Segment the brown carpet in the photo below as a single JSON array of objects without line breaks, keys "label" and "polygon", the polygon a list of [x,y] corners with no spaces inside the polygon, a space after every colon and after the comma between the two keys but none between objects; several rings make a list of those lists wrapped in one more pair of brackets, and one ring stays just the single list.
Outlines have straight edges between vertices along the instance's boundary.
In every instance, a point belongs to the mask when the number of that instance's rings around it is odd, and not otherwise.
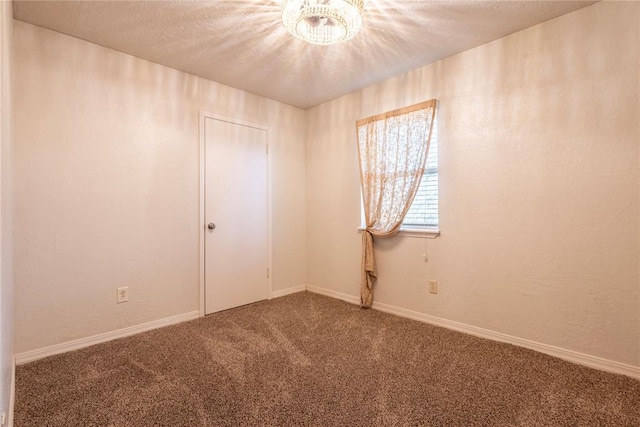
[{"label": "brown carpet", "polygon": [[17,367],[16,380],[15,426],[246,426],[250,425],[361,426],[640,426],[640,381],[579,366],[529,350],[436,327],[304,292],[223,312],[192,321],[52,357]]}]

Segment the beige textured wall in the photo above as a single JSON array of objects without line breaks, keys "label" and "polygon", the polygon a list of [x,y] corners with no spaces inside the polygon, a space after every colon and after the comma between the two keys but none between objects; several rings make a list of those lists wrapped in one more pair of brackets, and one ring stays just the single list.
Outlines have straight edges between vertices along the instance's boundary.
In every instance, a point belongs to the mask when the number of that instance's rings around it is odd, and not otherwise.
[{"label": "beige textured wall", "polygon": [[1,162],[0,191],[0,335],[0,412],[10,416],[10,406],[11,382],[13,367],[13,331],[14,327],[13,310],[13,280],[12,213],[13,207],[12,174],[12,103],[11,90],[13,34],[12,2],[1,2],[0,7],[0,158]]},{"label": "beige textured wall", "polygon": [[[354,122],[358,119],[428,99],[439,98],[440,194],[441,237],[434,240],[404,237],[377,241],[379,279],[374,293],[376,301],[526,339],[640,367],[639,268],[639,53],[640,3],[605,2],[588,7],[319,106],[307,111],[307,209],[308,283],[354,296],[359,292],[360,237],[356,229],[360,222],[360,200]],[[440,291],[436,296],[427,292],[427,279],[440,281]]]},{"label": "beige textured wall", "polygon": [[[15,22],[16,68],[15,89],[16,187],[15,262],[16,354],[198,309],[199,109],[270,126],[271,133],[273,220],[273,290],[278,290],[306,283],[305,260],[304,111],[67,36],[21,22]],[[115,289],[121,285],[130,287],[130,302],[116,305]]]},{"label": "beige textured wall", "polygon": [[[639,144],[638,4],[606,1],[308,110],[305,148],[304,111],[27,24],[16,21],[15,93],[16,179],[15,261],[16,353],[27,351],[194,310],[198,308],[198,109],[231,116],[272,126],[274,290],[306,283],[356,296],[359,288],[360,208],[354,125],[357,119],[431,98],[440,99],[441,237],[435,240],[400,237],[378,242],[379,279],[376,301],[640,367]],[[116,286],[131,286],[131,302],[119,305],[113,303]],[[431,296],[425,287],[428,279],[440,280],[440,294]],[[3,333],[2,352],[10,348]]]}]

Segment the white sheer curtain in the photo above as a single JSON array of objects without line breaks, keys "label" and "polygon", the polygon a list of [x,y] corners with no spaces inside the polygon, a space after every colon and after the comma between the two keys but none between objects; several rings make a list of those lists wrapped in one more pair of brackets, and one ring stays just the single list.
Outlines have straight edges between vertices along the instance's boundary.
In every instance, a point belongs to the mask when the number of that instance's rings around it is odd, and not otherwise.
[{"label": "white sheer curtain", "polygon": [[361,307],[370,307],[373,302],[373,288],[377,275],[374,251],[374,237],[390,237],[397,233],[418,189],[424,171],[435,114],[437,99],[425,102],[357,121],[357,130],[360,173],[366,227],[362,235]]}]

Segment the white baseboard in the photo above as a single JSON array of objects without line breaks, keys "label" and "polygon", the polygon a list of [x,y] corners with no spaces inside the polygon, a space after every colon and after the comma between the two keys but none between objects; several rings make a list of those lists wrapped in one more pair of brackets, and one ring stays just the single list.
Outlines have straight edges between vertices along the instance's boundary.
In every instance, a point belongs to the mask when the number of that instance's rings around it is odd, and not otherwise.
[{"label": "white baseboard", "polygon": [[200,316],[199,310],[190,312],[129,327],[88,337],[75,340],[43,348],[21,353],[15,356],[15,364],[20,365],[50,356],[75,350],[97,344],[155,329],[191,320],[196,319]]},{"label": "white baseboard", "polygon": [[354,304],[360,305],[360,299],[359,297],[323,288],[318,287],[313,285],[307,285],[306,288],[307,291],[327,296],[348,302]]},{"label": "white baseboard", "polygon": [[271,298],[277,298],[281,297],[295,293],[305,291],[307,286],[308,285],[302,284],[297,286],[296,286],[276,291],[273,291],[272,294]]},{"label": "white baseboard", "polygon": [[[430,315],[378,302],[374,302],[371,308],[384,312],[446,328],[483,338],[499,341],[530,349],[582,365],[601,370],[640,379],[640,367],[626,364],[554,346],[533,341],[509,335]],[[358,297],[310,285],[306,285],[308,291],[339,299],[354,304],[360,304],[360,298]]]},{"label": "white baseboard", "polygon": [[13,425],[14,412],[15,398],[15,382],[16,360],[14,356],[12,360],[12,365],[11,382],[10,386],[9,405],[7,417],[7,424],[6,422],[7,427],[12,427]]}]

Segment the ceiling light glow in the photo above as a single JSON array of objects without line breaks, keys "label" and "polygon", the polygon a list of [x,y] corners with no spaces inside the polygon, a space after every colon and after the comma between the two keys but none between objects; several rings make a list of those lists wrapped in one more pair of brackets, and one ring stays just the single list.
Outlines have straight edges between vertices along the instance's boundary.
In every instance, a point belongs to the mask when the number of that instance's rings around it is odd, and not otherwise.
[{"label": "ceiling light glow", "polygon": [[282,0],[282,21],[285,28],[296,37],[316,45],[330,45],[351,39],[358,33],[362,26],[362,14],[364,6],[364,0]]}]

